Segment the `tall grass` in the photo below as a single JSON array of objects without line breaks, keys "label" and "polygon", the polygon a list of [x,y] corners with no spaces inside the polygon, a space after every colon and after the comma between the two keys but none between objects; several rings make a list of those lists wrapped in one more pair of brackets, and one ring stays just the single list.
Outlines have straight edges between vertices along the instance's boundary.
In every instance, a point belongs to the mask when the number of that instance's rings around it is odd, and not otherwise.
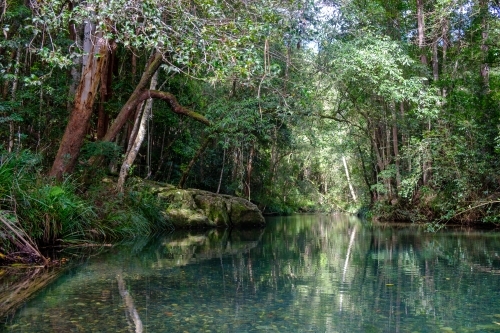
[{"label": "tall grass", "polygon": [[[113,199],[107,198],[100,209],[101,224],[113,233],[113,236],[119,238],[129,238],[137,236],[144,236],[167,230],[173,230],[171,223],[167,220],[162,212],[165,208],[162,202],[146,188],[142,188],[140,191],[127,189],[123,195],[116,195]],[[93,194],[97,198],[102,195],[103,189],[100,189],[101,194]]]},{"label": "tall grass", "polygon": [[57,241],[72,241],[97,238],[101,238],[105,234],[97,227],[96,220],[97,216],[94,212],[92,206],[75,194],[77,189],[77,184],[68,178],[63,182],[59,184],[53,184],[49,182],[39,181],[37,186],[20,192],[20,198],[17,203],[21,209],[16,210],[18,215],[28,233],[39,242],[48,243],[53,243]]},{"label": "tall grass", "polygon": [[103,182],[101,178],[89,187],[75,177],[66,178],[63,182],[47,179],[39,172],[41,159],[36,155],[29,152],[10,154],[0,152],[0,260],[9,252],[28,250],[33,253],[39,253],[37,245],[59,243],[83,243],[148,235],[173,228],[163,215],[164,205],[146,186],[127,190],[125,195],[116,194],[114,181]]},{"label": "tall grass", "polygon": [[15,254],[15,260],[41,261],[47,264],[47,261],[40,252],[37,246],[20,222],[16,213],[17,208],[17,196],[22,186],[28,184],[23,177],[27,169],[32,168],[36,163],[37,159],[31,154],[24,152],[17,154],[7,154],[4,152],[0,152],[0,249],[0,259],[6,260],[13,260],[12,253],[16,253]]}]

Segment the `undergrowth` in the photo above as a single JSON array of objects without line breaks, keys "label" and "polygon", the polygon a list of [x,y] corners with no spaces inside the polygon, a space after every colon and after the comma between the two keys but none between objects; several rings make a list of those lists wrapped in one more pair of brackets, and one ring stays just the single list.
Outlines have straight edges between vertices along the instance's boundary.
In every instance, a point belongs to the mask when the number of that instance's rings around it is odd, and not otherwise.
[{"label": "undergrowth", "polygon": [[[41,159],[38,155],[25,151],[13,154],[0,151],[0,212],[4,216],[0,222],[0,261],[5,260],[7,253],[28,251],[32,254],[38,251],[37,246],[55,244],[82,244],[127,238],[147,235],[172,228],[162,213],[163,207],[159,199],[145,188],[141,190],[127,190],[124,195],[118,194],[114,191],[114,181],[110,179],[106,181],[98,180],[89,185],[80,180],[77,176],[67,177],[61,182],[46,178],[39,172]],[[28,245],[35,247],[33,251],[28,249]]]}]

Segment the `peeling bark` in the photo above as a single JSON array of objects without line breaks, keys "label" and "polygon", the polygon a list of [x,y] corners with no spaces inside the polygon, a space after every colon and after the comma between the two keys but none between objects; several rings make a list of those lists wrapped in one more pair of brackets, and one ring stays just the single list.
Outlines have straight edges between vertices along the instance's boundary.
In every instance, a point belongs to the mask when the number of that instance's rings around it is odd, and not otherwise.
[{"label": "peeling bark", "polygon": [[93,43],[86,62],[81,80],[76,93],[74,106],[71,115],[49,175],[60,180],[65,173],[71,173],[75,166],[86,132],[89,123],[103,68],[105,55],[107,51],[108,42],[102,37],[102,33],[92,37]]}]

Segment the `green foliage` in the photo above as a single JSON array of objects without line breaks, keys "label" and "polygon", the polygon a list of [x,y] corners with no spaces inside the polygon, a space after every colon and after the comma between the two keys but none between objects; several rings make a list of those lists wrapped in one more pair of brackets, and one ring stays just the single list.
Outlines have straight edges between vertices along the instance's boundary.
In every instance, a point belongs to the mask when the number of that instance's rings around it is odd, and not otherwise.
[{"label": "green foliage", "polygon": [[81,150],[81,157],[84,161],[88,161],[92,157],[100,157],[104,158],[107,163],[117,163],[122,155],[122,148],[113,142],[95,141],[93,142],[86,142]]},{"label": "green foliage", "polygon": [[[116,239],[119,238],[132,238],[138,236],[143,236],[172,229],[171,225],[164,217],[163,212],[165,208],[164,205],[158,197],[152,193],[150,189],[144,186],[132,187],[127,188],[124,195],[114,194],[114,189],[115,183],[106,177],[102,183],[94,183],[87,194],[89,202],[93,202],[98,218],[98,223],[99,227],[106,231],[106,238]],[[110,192],[113,193],[110,197]]]},{"label": "green foliage", "polygon": [[78,239],[82,240],[102,237],[101,232],[93,228],[96,216],[90,204],[80,198],[75,194],[76,190],[76,184],[67,179],[63,183],[56,185],[48,183],[40,183],[34,187],[21,192],[21,197],[17,200],[18,206],[17,214],[23,226],[35,240],[44,242],[67,241]]}]

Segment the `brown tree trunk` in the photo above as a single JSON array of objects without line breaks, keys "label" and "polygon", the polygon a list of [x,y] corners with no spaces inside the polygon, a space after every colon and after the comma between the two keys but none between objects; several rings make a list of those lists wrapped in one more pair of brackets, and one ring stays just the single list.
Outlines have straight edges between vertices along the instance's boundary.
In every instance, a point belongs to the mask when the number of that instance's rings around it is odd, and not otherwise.
[{"label": "brown tree trunk", "polygon": [[60,180],[65,173],[71,173],[76,163],[86,132],[89,123],[96,94],[103,68],[105,54],[107,51],[107,42],[100,34],[92,37],[92,46],[87,58],[87,62],[84,65],[84,69],[82,77],[76,93],[74,106],[67,126],[49,175]]},{"label": "brown tree trunk", "polygon": [[219,194],[223,177],[224,170],[225,164],[226,152],[226,148],[223,148],[223,153],[222,164],[221,171],[218,184],[217,191],[216,193]]},{"label": "brown tree trunk", "polygon": [[100,102],[98,111],[97,130],[96,136],[98,140],[102,139],[106,133],[109,121],[109,116],[105,109],[105,103],[110,100],[112,96],[112,92],[111,87],[113,75],[113,69],[116,56],[116,43],[110,41],[110,48],[107,53],[105,59],[105,64],[103,64],[104,69],[101,74],[100,95]]},{"label": "brown tree trunk", "polygon": [[135,112],[137,105],[142,101],[148,98],[148,96],[142,100],[138,101],[139,95],[144,92],[144,90],[150,82],[151,78],[162,63],[162,55],[159,53],[155,53],[149,60],[148,65],[142,76],[140,81],[131,95],[125,104],[120,111],[118,115],[102,140],[105,141],[113,141],[118,133],[122,128],[125,123],[130,116],[131,112]]}]

